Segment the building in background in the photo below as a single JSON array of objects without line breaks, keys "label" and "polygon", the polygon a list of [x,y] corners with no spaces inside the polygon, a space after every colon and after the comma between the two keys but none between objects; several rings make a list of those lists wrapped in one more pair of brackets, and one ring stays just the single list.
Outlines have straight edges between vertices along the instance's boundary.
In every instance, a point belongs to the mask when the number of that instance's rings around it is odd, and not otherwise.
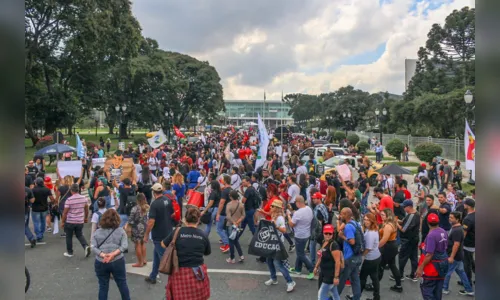
[{"label": "building in background", "polygon": [[414,75],[416,70],[416,67],[417,59],[405,59],[405,91],[407,90],[409,83]]},{"label": "building in background", "polygon": [[293,118],[287,114],[291,108],[288,104],[278,100],[225,100],[226,112],[220,112],[219,115],[225,119],[225,124],[229,124],[237,126],[243,126],[243,124],[251,122],[257,123],[258,115],[259,113],[265,124],[267,129],[272,129],[282,125],[293,124]]}]

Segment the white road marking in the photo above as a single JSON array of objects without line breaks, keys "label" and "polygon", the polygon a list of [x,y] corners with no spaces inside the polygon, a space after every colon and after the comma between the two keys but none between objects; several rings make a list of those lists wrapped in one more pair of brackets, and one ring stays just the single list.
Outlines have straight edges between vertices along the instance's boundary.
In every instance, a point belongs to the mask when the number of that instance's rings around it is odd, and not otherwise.
[{"label": "white road marking", "polygon": [[[38,242],[36,243],[37,247],[39,245],[44,245],[47,243],[45,242]],[[25,246],[30,246],[32,245],[28,243],[27,245],[25,242]]]},{"label": "white road marking", "polygon": [[[270,276],[270,272],[268,271],[247,270],[237,269],[213,269],[209,268],[208,271],[210,273],[236,274],[253,275],[261,275]],[[135,268],[131,266],[133,264],[126,264],[126,272],[132,274],[144,276],[148,276],[151,272],[152,266],[152,262],[148,262],[147,266],[140,268]],[[299,274],[294,274],[290,273],[290,277],[301,278],[307,279],[307,275]],[[277,272],[277,275],[282,276],[281,272]]]}]

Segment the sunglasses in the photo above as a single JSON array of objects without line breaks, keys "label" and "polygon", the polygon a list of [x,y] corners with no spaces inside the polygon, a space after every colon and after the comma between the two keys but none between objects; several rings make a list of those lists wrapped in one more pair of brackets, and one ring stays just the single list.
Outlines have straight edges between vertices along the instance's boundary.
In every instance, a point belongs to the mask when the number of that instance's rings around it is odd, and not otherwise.
[{"label": "sunglasses", "polygon": [[333,233],[324,233],[324,235],[333,235]]},{"label": "sunglasses", "polygon": [[271,206],[271,208],[280,208],[282,207],[276,206]]}]

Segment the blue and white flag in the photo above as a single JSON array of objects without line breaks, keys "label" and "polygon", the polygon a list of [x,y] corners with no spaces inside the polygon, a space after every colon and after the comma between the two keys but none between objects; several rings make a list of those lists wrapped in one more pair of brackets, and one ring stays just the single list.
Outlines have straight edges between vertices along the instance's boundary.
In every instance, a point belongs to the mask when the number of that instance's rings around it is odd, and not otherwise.
[{"label": "blue and white flag", "polygon": [[260,114],[258,114],[258,126],[259,142],[259,146],[257,160],[255,166],[255,172],[260,167],[264,165],[264,164],[267,160],[267,156],[269,141],[269,137],[267,131],[263,122],[260,116]]},{"label": "blue and white flag", "polygon": [[160,129],[153,137],[148,139],[148,142],[153,149],[154,147],[154,149],[159,147],[167,141],[167,137],[164,133],[162,129]]},{"label": "blue and white flag", "polygon": [[76,134],[76,150],[77,156],[81,159],[85,158],[86,157],[84,148],[82,143],[80,139],[78,134]]}]

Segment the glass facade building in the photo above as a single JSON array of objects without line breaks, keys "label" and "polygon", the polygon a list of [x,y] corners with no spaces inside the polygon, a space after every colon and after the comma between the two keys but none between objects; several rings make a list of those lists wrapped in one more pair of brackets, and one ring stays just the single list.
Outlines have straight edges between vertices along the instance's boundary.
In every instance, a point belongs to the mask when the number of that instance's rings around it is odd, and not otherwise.
[{"label": "glass facade building", "polygon": [[240,126],[246,123],[251,122],[257,123],[259,113],[265,123],[267,128],[275,128],[280,125],[293,124],[293,118],[287,114],[291,108],[288,104],[278,100],[225,100],[226,112],[220,112],[219,115],[225,119],[226,124],[230,124]]}]

